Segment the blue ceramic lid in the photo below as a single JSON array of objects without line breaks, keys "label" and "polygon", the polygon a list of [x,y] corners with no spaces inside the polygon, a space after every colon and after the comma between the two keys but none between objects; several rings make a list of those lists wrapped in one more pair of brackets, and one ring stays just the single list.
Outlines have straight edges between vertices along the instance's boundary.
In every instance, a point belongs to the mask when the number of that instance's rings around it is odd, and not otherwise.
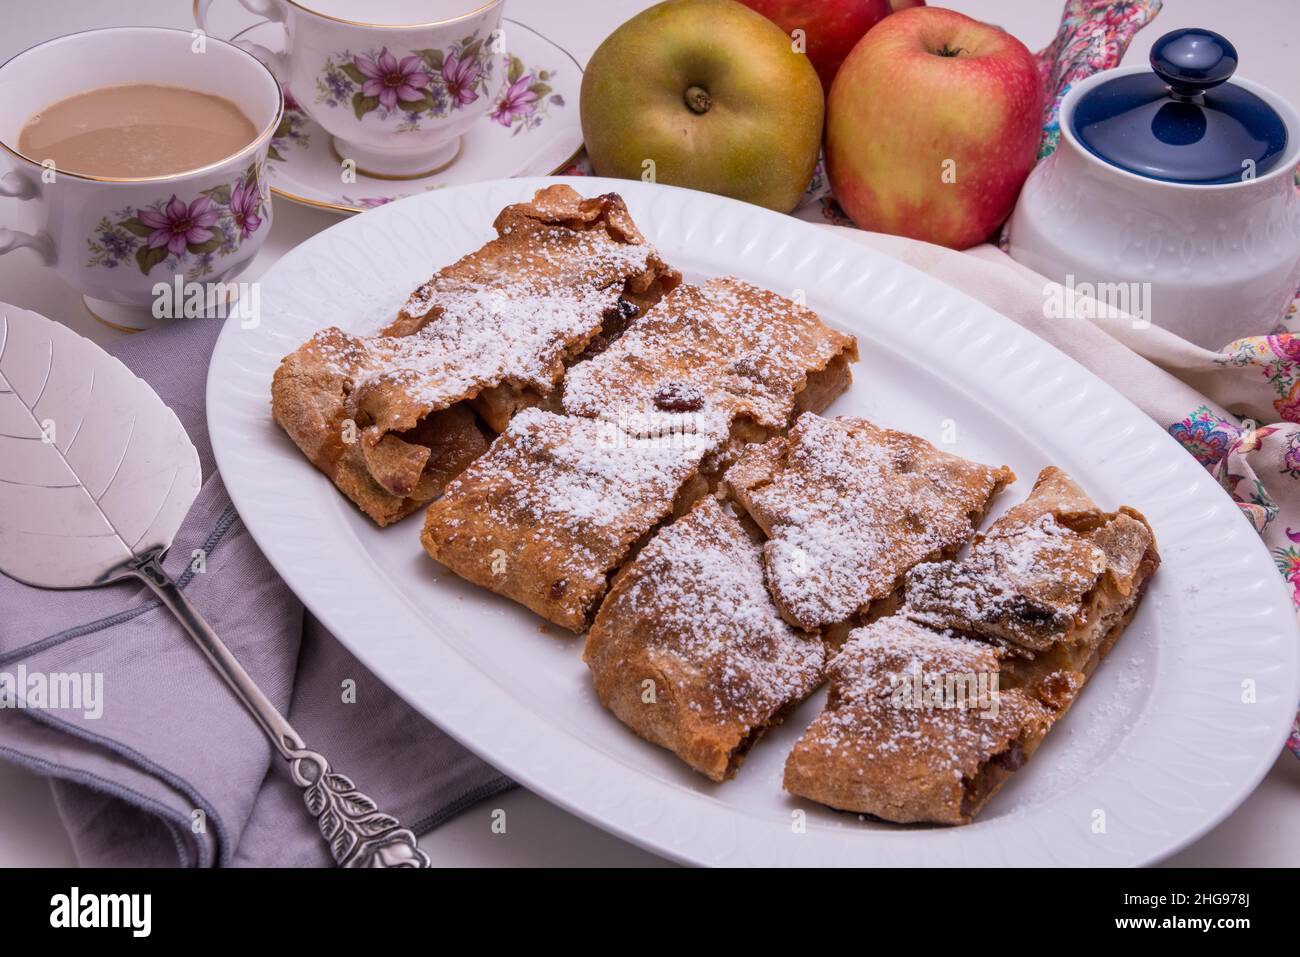
[{"label": "blue ceramic lid", "polygon": [[1264,174],[1281,159],[1288,141],[1287,127],[1278,112],[1258,95],[1227,81],[1237,66],[1237,51],[1226,38],[1205,29],[1182,29],[1164,35],[1153,45],[1150,56],[1153,73],[1130,73],[1098,84],[1081,97],[1072,114],[1073,133],[1086,149],[1112,165],[1149,178],[1187,184],[1225,184]]}]

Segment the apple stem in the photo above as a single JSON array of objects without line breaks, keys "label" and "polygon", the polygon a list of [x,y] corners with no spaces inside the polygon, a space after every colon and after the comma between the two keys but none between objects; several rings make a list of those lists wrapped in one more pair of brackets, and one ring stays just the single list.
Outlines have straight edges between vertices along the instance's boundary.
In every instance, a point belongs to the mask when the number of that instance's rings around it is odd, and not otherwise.
[{"label": "apple stem", "polygon": [[685,103],[692,111],[698,114],[705,114],[711,107],[711,98],[706,90],[698,86],[692,85],[686,89],[684,96]]},{"label": "apple stem", "polygon": [[935,51],[935,55],[943,57],[956,57],[966,52],[964,48],[959,47],[951,48],[945,43],[943,47]]}]

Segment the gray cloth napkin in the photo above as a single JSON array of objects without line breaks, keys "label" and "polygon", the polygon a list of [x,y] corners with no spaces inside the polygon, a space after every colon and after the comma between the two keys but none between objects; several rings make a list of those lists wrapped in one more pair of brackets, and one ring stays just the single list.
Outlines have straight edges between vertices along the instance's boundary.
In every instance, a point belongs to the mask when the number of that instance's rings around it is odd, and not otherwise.
[{"label": "gray cloth napkin", "polygon": [[[57,805],[81,864],[100,866],[169,865],[324,866],[332,861],[279,757],[200,653],[144,587],[125,583],[98,589],[55,591],[32,588],[0,574],[0,673],[30,690],[33,676],[88,674],[90,691],[102,674],[102,701],[83,700],[81,709],[0,708],[0,756],[51,777]],[[304,739],[388,812],[421,834],[476,802],[514,785],[420,716],[375,678],[305,611],[256,546],[225,492],[211,453],[204,410],[206,368],[221,322],[191,319],[119,340],[110,351],[150,384],[179,417],[199,453],[205,482],[165,562],[166,568],[275,705],[286,713]]]}]

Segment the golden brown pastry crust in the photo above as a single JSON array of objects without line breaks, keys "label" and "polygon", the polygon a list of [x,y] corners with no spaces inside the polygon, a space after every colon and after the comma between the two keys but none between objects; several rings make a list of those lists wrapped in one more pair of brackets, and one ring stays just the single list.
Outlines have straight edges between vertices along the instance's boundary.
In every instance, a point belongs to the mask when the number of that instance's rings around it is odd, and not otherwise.
[{"label": "golden brown pastry crust", "polygon": [[[482,283],[485,271],[508,277],[511,298],[519,301],[517,321],[526,327],[528,353],[494,371],[483,365],[483,382],[474,387],[474,405],[494,432],[503,431],[510,417],[524,407],[542,404],[556,388],[568,364],[607,343],[628,321],[639,316],[681,282],[681,274],[662,261],[637,228],[620,196],[612,193],[586,199],[567,185],[559,184],[538,191],[531,202],[505,208],[492,224],[499,237],[478,252],[441,271],[414,292],[393,323],[383,331],[387,335],[412,335],[445,318],[445,299],[458,297],[463,283]],[[577,293],[580,317],[555,321],[556,304]],[[491,353],[491,337],[485,337],[473,351],[480,362]]]},{"label": "golden brown pastry crust", "polygon": [[1024,676],[1066,669],[1088,676],[1108,651],[1133,613],[1142,593],[1160,561],[1153,533],[1141,514],[1128,507],[1105,513],[1060,468],[1048,467],[1041,471],[1029,496],[990,526],[963,561],[919,565],[907,575],[904,614],[927,624],[1005,643],[1018,657],[1010,666]]},{"label": "golden brown pastry crust", "polygon": [[[1059,713],[1028,691],[999,685],[995,696],[990,693],[996,676],[1000,676],[1002,652],[994,646],[932,631],[906,619],[892,616],[855,631],[826,668],[829,688],[826,706],[797,742],[785,765],[784,787],[789,792],[838,809],[871,815],[898,823],[968,824],[1012,772],[1032,754]],[[946,690],[934,699],[927,697],[926,687]]]},{"label": "golden brown pastry crust", "polygon": [[1009,468],[982,465],[939,450],[918,436],[881,428],[861,418],[826,419],[809,413],[800,416],[788,436],[747,448],[725,476],[724,488],[769,536],[764,548],[765,575],[775,602],[788,622],[807,631],[867,618],[874,603],[890,598],[911,566],[955,554],[971,539],[994,497],[1015,477]]},{"label": "golden brown pastry crust", "polygon": [[789,427],[798,411],[823,411],[852,381],[847,365],[858,358],[855,338],[827,327],[813,311],[766,290],[728,276],[696,285],[680,285],[600,356],[572,368],[564,383],[563,409],[572,415],[636,414],[648,410],[690,412],[719,410],[727,415],[738,435],[749,441],[763,440]]},{"label": "golden brown pastry crust", "polygon": [[794,629],[781,619],[764,586],[759,550],[736,517],[725,513],[714,497],[702,498],[687,515],[661,529],[618,575],[591,628],[584,654],[601,702],[641,737],[675,752],[688,765],[717,782],[732,776],[755,740],[820,683],[824,652],[819,636]]},{"label": "golden brown pastry crust", "polygon": [[[786,765],[786,789],[837,808],[873,814],[894,821],[968,822],[1017,767],[1029,758],[1048,729],[1069,707],[1136,611],[1141,595],[1159,563],[1154,537],[1144,518],[1130,507],[1104,513],[1062,470],[1050,466],[1041,472],[1027,500],[1012,508],[977,539],[965,560],[919,564],[906,575],[906,599],[899,614],[853,632],[842,653],[828,665],[831,688],[827,708],[799,742]],[[892,675],[920,668],[928,674],[997,673],[1001,714],[995,723],[942,708],[917,713],[897,710],[881,691]]]},{"label": "golden brown pastry crust", "polygon": [[468,406],[459,405],[428,415],[405,433],[385,435],[374,445],[362,444],[355,420],[350,418],[348,408],[349,376],[332,357],[349,348],[350,338],[337,329],[325,330],[282,361],[273,378],[273,416],[313,465],[331,479],[337,487],[381,527],[413,513],[439,494],[449,481],[487,448],[491,437]]},{"label": "golden brown pastry crust", "polygon": [[719,416],[676,417],[657,434],[629,434],[610,422],[528,409],[516,416],[487,452],[448,487],[444,496],[429,507],[421,540],[427,553],[459,576],[527,606],[541,616],[574,632],[584,631],[607,589],[608,579],[640,541],[673,514],[681,513],[708,488],[698,478],[701,460],[725,439],[725,425]]},{"label": "golden brown pastry crust", "polygon": [[[442,417],[439,413],[467,402],[498,432],[518,409],[541,403],[554,391],[568,364],[590,350],[609,328],[620,327],[680,281],[680,275],[663,262],[635,228],[621,199],[613,194],[584,200],[568,186],[558,185],[539,191],[531,202],[508,207],[496,218],[497,238],[440,272],[411,295],[398,317],[380,336],[355,336],[334,328],[323,330],[283,361],[271,386],[273,415],[309,458],[379,524],[388,524],[425,504],[486,445],[486,437],[468,410]],[[448,457],[430,456],[430,447]]]}]

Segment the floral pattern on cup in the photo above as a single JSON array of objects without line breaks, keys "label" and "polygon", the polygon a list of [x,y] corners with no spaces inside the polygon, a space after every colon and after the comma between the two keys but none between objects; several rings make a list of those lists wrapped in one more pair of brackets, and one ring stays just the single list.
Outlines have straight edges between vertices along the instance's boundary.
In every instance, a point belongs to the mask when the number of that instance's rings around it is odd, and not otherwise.
[{"label": "floral pattern on cup", "polygon": [[284,110],[280,123],[272,135],[271,143],[268,149],[268,160],[283,161],[285,152],[291,147],[298,146],[305,148],[309,147],[310,137],[306,129],[310,121],[309,117],[293,97],[288,88],[283,88]]},{"label": "floral pattern on cup", "polygon": [[560,95],[552,92],[552,88],[547,81],[554,77],[556,71],[540,70],[526,71],[522,59],[510,54],[507,61],[507,84],[501,98],[490,115],[491,119],[501,125],[512,129],[513,136],[541,125],[551,106],[562,107],[566,104]]},{"label": "floral pattern on cup", "polygon": [[128,207],[101,218],[87,242],[90,254],[86,266],[112,268],[132,261],[146,276],[161,263],[169,272],[196,279],[213,273],[218,260],[236,252],[242,242],[260,229],[265,219],[267,198],[265,194],[263,171],[255,162],[235,182],[204,190],[188,202],[175,194],[146,207]]},{"label": "floral pattern on cup", "polygon": [[[503,61],[507,72],[507,84],[495,106],[488,116],[489,120],[510,129],[514,135],[536,129],[544,121],[552,107],[564,107],[567,103],[560,94],[553,92],[550,84],[558,71],[534,68],[529,70],[518,56],[510,55]],[[267,158],[275,163],[284,162],[290,152],[296,149],[310,149],[313,121],[286,87],[284,91],[285,111],[280,124],[273,134]],[[394,197],[374,197],[354,201],[345,197],[343,201],[350,205],[371,208],[391,201]]]},{"label": "floral pattern on cup", "polygon": [[396,130],[416,130],[421,120],[443,119],[477,101],[486,94],[496,62],[490,37],[488,43],[474,34],[445,49],[418,49],[401,56],[389,51],[387,47],[356,54],[346,50],[327,58],[324,69],[317,81],[317,103],[333,108],[350,107],[359,120],[372,113],[382,120],[400,119]]}]

